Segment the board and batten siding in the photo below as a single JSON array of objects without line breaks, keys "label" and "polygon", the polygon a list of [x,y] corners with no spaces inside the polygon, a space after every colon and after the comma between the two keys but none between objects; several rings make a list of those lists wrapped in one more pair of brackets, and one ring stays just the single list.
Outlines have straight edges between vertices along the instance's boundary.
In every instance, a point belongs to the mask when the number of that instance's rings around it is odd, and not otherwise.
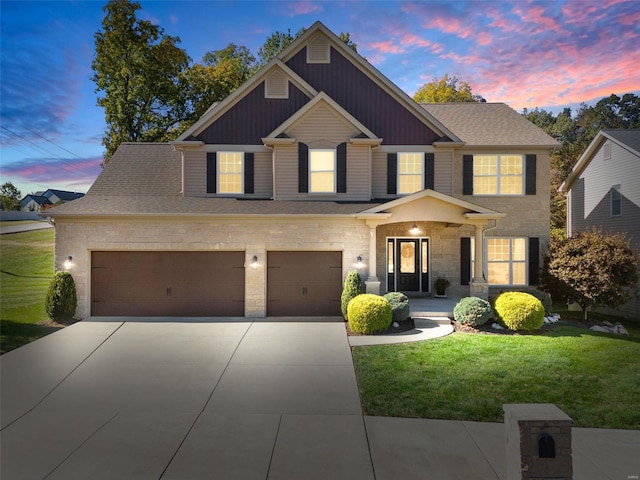
[{"label": "board and batten siding", "polygon": [[[203,150],[186,150],[184,153],[184,196],[207,196],[216,197],[215,193],[207,193],[207,152]],[[268,151],[254,152],[254,193],[246,195],[247,198],[270,198],[273,194],[272,167],[272,154]],[[228,146],[224,150],[229,151]]]}]

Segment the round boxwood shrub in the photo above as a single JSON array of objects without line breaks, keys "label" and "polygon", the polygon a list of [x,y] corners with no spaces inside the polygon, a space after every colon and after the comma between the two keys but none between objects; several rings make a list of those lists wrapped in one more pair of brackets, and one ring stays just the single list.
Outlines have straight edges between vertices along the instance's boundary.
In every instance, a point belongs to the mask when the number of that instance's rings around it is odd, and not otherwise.
[{"label": "round boxwood shrub", "polygon": [[45,309],[48,316],[53,320],[59,323],[67,322],[72,319],[77,307],[77,297],[75,285],[72,275],[68,272],[57,272],[51,280],[47,293],[45,304]]},{"label": "round boxwood shrub", "polygon": [[389,303],[392,309],[392,322],[399,322],[406,321],[409,317],[410,313],[410,309],[409,300],[407,296],[401,292],[389,292],[383,296]]},{"label": "round boxwood shrub", "polygon": [[344,318],[346,321],[348,319],[347,312],[347,308],[350,301],[357,296],[363,293],[363,289],[361,277],[356,270],[353,270],[348,272],[344,282],[343,290],[341,296],[341,311]]},{"label": "round boxwood shrub", "polygon": [[532,295],[542,302],[545,311],[545,315],[551,315],[553,312],[553,305],[551,295],[547,292],[536,289],[531,289],[533,290],[528,290],[524,293],[528,293]]},{"label": "round boxwood shrub", "polygon": [[456,322],[474,327],[483,325],[494,316],[493,310],[489,302],[478,297],[467,297],[461,299],[454,308],[454,318]]},{"label": "round boxwood shrub", "polygon": [[495,311],[507,328],[517,331],[528,331],[540,329],[544,322],[544,315],[545,311],[541,301],[532,295],[524,292],[504,292],[497,297],[495,303]]},{"label": "round boxwood shrub", "polygon": [[392,310],[391,306],[387,300],[381,296],[370,294],[363,294],[356,297],[349,302],[347,315],[349,327],[352,331],[365,334],[369,334],[378,331],[386,330],[390,325],[392,321]]}]

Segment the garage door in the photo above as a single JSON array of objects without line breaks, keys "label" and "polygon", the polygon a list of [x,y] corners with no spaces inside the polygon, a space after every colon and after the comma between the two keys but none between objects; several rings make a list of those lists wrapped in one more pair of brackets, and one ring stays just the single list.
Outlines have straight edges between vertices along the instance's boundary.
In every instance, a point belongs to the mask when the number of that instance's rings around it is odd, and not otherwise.
[{"label": "garage door", "polygon": [[267,253],[267,316],[335,316],[340,315],[340,299],[342,288],[342,252],[278,252],[273,251]]},{"label": "garage door", "polygon": [[92,252],[92,304],[91,311],[93,316],[244,316],[244,293],[245,289],[244,252],[177,252],[158,251],[154,252]]}]

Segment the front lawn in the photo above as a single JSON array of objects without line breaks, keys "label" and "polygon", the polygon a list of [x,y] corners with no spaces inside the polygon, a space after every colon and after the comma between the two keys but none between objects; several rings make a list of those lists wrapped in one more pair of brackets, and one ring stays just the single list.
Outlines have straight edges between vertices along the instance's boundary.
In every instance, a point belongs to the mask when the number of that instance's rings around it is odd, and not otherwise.
[{"label": "front lawn", "polygon": [[0,343],[1,354],[61,328],[48,321],[44,306],[48,286],[53,274],[53,261],[54,233],[53,228],[20,233],[1,235],[0,240]]},{"label": "front lawn", "polygon": [[623,337],[596,333],[584,328],[565,326],[558,327],[542,335],[497,335],[458,333],[440,339],[404,344],[353,348],[353,356],[364,413],[368,415],[496,422],[503,421],[502,405],[506,403],[554,403],[574,419],[574,426],[583,427],[640,429],[640,329],[627,326],[631,336]]}]

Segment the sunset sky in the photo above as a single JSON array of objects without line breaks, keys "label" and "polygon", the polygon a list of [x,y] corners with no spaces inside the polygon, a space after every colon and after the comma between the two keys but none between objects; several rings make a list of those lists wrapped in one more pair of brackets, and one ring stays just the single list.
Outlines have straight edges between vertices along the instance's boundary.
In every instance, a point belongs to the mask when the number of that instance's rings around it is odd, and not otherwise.
[{"label": "sunset sky", "polygon": [[[196,63],[207,51],[225,48],[230,42],[246,46],[254,55],[273,31],[295,32],[319,20],[336,33],[349,32],[360,54],[411,96],[423,84],[447,73],[469,83],[473,91],[491,102],[504,102],[518,111],[540,107],[557,113],[568,105],[575,110],[582,101],[590,104],[609,94],[640,93],[640,3],[636,0],[582,0],[512,1],[474,0],[401,2],[311,1],[294,2],[284,1],[142,1],[138,16],[161,26],[167,34],[181,37],[181,46]],[[99,173],[104,151],[101,141],[105,128],[103,110],[97,107],[91,68],[94,51],[94,33],[100,29],[105,1],[0,1],[0,115],[0,182],[12,181],[24,195],[49,188],[86,192]]]}]

